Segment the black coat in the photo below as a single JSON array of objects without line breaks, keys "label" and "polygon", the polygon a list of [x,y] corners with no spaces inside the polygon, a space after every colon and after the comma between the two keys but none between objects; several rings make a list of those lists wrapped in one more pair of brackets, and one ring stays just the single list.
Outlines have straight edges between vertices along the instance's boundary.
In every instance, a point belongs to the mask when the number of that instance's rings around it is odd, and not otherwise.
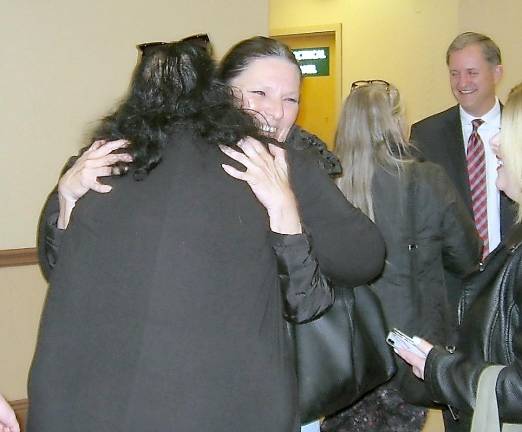
[{"label": "black coat", "polygon": [[[266,212],[245,183],[227,176],[219,164],[232,162],[217,149],[182,135],[175,136],[161,163],[143,182],[135,182],[130,176],[109,178],[114,190],[109,194],[88,193],[76,206],[59,246],[50,279],[50,287],[29,384],[30,401],[29,431],[102,430],[102,425],[114,431],[169,430],[197,431],[208,430],[289,431],[297,424],[295,376],[283,318],[283,306]],[[350,205],[308,152],[289,149],[288,155],[291,178],[305,226],[323,272],[332,278],[355,286],[377,275],[381,267],[385,248],[377,228],[361,213]],[[51,218],[48,205],[43,220]]]},{"label": "black coat", "polygon": [[[376,169],[373,182],[375,222],[385,239],[387,254],[384,271],[372,284],[382,302],[388,324],[410,334],[445,343],[448,335],[448,319],[451,313],[448,306],[445,279],[448,271],[461,278],[478,262],[480,245],[473,222],[464,207],[460,198],[442,168],[429,162],[411,162],[415,169],[415,178],[411,179],[411,165],[400,175],[388,173],[382,169]],[[408,212],[409,199],[413,210]]]},{"label": "black coat", "polygon": [[500,421],[511,423],[522,423],[522,294],[522,226],[517,225],[508,239],[487,257],[485,265],[469,276],[461,303],[460,313],[462,322],[458,332],[458,340],[455,351],[451,353],[439,347],[434,347],[428,356],[425,367],[425,379],[431,392],[431,397],[438,402],[451,405],[460,410],[460,421],[452,426],[452,430],[469,431],[471,413],[475,400],[478,381],[481,371],[489,364],[500,364],[508,366],[499,375],[496,387]]}]

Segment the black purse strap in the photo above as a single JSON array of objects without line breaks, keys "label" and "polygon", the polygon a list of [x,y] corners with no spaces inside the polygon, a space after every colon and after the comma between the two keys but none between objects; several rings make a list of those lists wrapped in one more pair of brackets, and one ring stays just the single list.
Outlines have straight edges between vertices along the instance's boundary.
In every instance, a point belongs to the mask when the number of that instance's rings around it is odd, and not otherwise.
[{"label": "black purse strap", "polygon": [[413,297],[416,305],[418,300],[417,281],[417,254],[416,252],[418,245],[416,238],[416,211],[415,207],[416,197],[416,185],[417,181],[416,162],[412,162],[407,167],[407,195],[406,199],[407,213],[407,233],[408,248],[410,260],[410,286]]}]

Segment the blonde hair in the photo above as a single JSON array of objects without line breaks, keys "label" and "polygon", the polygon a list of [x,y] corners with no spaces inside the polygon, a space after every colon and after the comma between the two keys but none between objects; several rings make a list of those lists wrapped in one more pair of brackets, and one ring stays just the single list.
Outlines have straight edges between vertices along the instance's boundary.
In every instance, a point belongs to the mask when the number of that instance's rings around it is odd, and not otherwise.
[{"label": "blonde hair", "polygon": [[342,164],[344,175],[337,180],[337,185],[349,201],[367,215],[370,219],[374,220],[372,185],[375,167],[380,167],[391,173],[400,173],[405,163],[410,161],[410,145],[405,137],[403,112],[400,101],[400,96],[397,88],[390,84],[381,81],[358,86],[353,89],[345,101],[335,138],[336,152]]},{"label": "blonde hair", "polygon": [[[503,156],[503,161],[508,175],[518,186],[522,190],[522,82],[511,90],[502,113],[500,142],[501,140],[501,152]],[[519,197],[517,200],[517,223],[522,222],[522,201]]]}]

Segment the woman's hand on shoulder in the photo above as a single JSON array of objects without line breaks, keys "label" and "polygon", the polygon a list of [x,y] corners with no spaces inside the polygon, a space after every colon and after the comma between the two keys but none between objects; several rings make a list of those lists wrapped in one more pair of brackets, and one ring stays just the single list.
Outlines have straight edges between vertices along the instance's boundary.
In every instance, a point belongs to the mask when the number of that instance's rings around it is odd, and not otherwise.
[{"label": "woman's hand on shoulder", "polygon": [[261,142],[249,137],[239,142],[238,146],[242,151],[237,151],[227,146],[220,146],[221,150],[228,156],[245,166],[246,171],[241,171],[227,164],[221,166],[230,176],[247,182],[257,198],[267,210],[272,231],[284,234],[297,234],[302,232],[301,224],[295,196],[290,184],[285,150],[275,145],[269,144],[267,149]]},{"label": "woman's hand on shoulder", "polygon": [[92,190],[101,193],[105,193],[110,192],[112,186],[103,184],[97,178],[107,176],[119,173],[114,171],[114,165],[120,162],[132,162],[132,157],[127,153],[112,153],[116,150],[127,147],[128,142],[124,140],[110,141],[98,140],[93,143],[75,162],[71,168],[60,178],[58,185],[58,192],[60,204],[60,215],[58,219],[58,228],[62,229],[66,228],[69,220],[70,214],[76,203],[87,191]]}]

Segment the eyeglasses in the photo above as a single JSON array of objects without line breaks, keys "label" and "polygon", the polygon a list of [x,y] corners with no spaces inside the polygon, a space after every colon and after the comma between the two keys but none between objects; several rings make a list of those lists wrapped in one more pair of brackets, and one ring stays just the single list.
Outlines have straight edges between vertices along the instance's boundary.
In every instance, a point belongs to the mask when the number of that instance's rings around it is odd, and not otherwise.
[{"label": "eyeglasses", "polygon": [[180,42],[189,42],[200,47],[210,51],[211,46],[210,41],[208,34],[195,34],[182,39],[180,41],[168,42],[150,42],[137,45],[137,47],[143,55],[144,55],[152,49],[156,47],[174,44]]},{"label": "eyeglasses", "polygon": [[361,87],[375,84],[380,85],[386,86],[386,90],[389,90],[391,84],[384,80],[377,79],[375,80],[362,80],[354,81],[351,85],[351,91],[359,87]]}]

